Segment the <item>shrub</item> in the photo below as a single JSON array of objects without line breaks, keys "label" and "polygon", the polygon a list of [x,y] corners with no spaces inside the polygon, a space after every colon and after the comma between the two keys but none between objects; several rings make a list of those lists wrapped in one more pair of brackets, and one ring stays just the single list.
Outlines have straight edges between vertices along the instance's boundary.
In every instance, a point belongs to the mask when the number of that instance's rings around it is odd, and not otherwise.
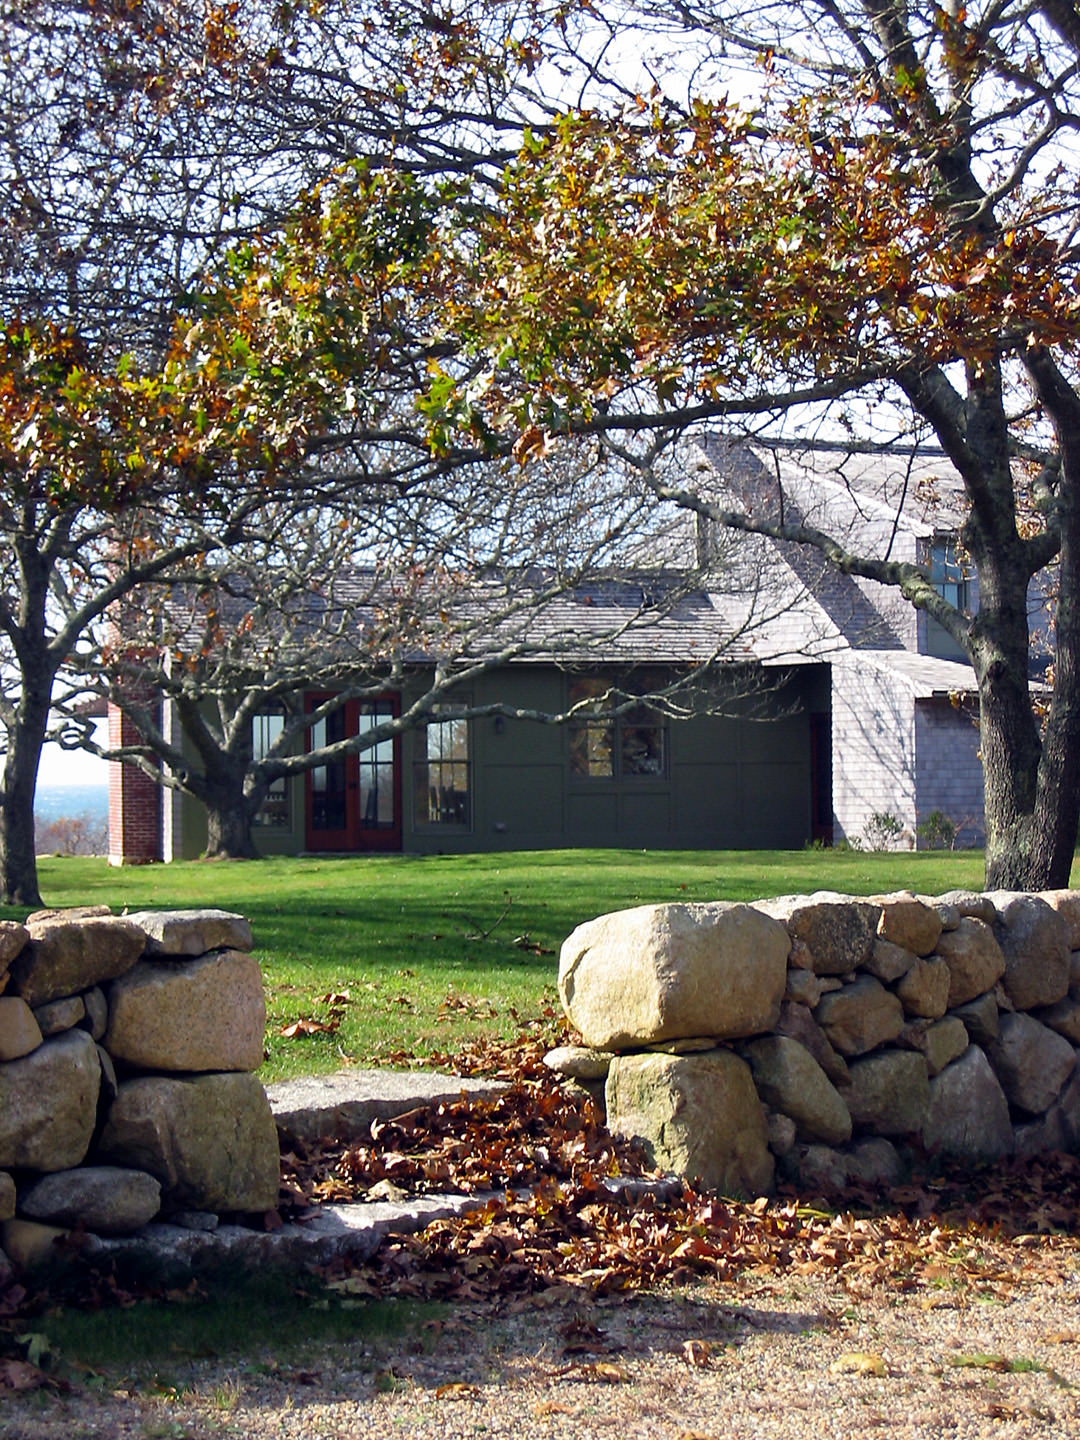
[{"label": "shrub", "polygon": [[903,836],[904,828],[900,819],[894,813],[881,811],[872,814],[862,833],[862,839],[866,849],[877,852],[893,849]]},{"label": "shrub", "polygon": [[917,827],[917,833],[927,849],[954,849],[957,833],[957,825],[941,811],[934,809]]},{"label": "shrub", "polygon": [[63,816],[35,827],[35,847],[38,853],[68,856],[104,856],[108,849],[108,820],[104,817],[91,814],[83,814],[76,816]]}]

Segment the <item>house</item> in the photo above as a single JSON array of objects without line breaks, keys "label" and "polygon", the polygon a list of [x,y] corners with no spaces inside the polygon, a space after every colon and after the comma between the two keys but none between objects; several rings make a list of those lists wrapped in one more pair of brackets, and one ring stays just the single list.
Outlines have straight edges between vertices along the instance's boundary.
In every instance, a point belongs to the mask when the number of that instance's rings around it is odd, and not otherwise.
[{"label": "house", "polygon": [[[906,603],[894,588],[837,571],[806,546],[763,540],[776,574],[784,576],[792,598],[773,626],[755,635],[755,652],[763,664],[829,663],[829,746],[832,759],[830,839],[917,846],[929,842],[928,830],[953,827],[957,845],[983,844],[983,779],[978,749],[977,690],[974,673],[957,644],[940,625]],[[732,502],[759,518],[819,528],[862,555],[925,564],[944,597],[971,613],[978,608],[976,576],[965,566],[957,538],[965,509],[961,479],[940,450],[899,448],[863,453],[841,444],[778,443],[752,447],[711,436],[698,447],[696,480],[702,492]],[[1048,623],[1041,594],[1032,587],[1032,631],[1045,642]]]},{"label": "house", "polygon": [[[890,844],[921,845],[920,829],[935,813],[956,827],[959,844],[981,844],[983,805],[973,673],[948,635],[885,587],[840,574],[797,545],[753,538],[733,551],[723,533],[681,511],[668,527],[658,567],[584,585],[545,609],[533,645],[501,671],[485,674],[438,709],[430,723],[274,788],[259,817],[255,840],[261,853],[396,851],[421,853],[576,846],[671,848],[793,848],[811,841],[864,840],[884,825]],[[883,555],[925,563],[949,597],[972,609],[978,598],[955,545],[960,515],[960,482],[943,456],[923,451],[855,455],[836,447],[748,446],[709,436],[687,452],[686,466],[699,493],[768,515],[820,526]],[[112,862],[195,857],[205,844],[205,819],[196,803],[126,770],[115,776],[110,818]],[[314,743],[359,733],[405,707],[427,684],[431,663],[417,654],[409,681],[396,693],[349,705],[312,729]],[[707,663],[690,704],[649,704],[648,694]],[[611,716],[590,706],[614,682],[643,699]],[[575,712],[567,723],[472,713],[495,703],[540,716]],[[255,720],[255,750],[269,742],[280,719],[269,713]],[[117,711],[111,719],[118,739],[127,722]],[[673,582],[693,567],[694,587]]]}]

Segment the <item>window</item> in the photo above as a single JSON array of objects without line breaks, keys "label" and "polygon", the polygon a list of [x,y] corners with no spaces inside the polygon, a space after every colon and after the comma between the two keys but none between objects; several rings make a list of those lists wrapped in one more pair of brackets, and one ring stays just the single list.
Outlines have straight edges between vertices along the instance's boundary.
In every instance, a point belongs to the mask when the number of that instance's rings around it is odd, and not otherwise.
[{"label": "window", "polygon": [[579,679],[572,682],[570,688],[570,705],[572,709],[580,706],[579,717],[570,725],[570,767],[572,776],[582,778],[613,778],[615,771],[615,721],[608,719],[592,718],[592,713],[600,709],[608,687],[602,680]]},{"label": "window", "polygon": [[430,722],[423,733],[424,758],[417,763],[414,776],[415,820],[418,825],[440,825],[467,827],[471,824],[471,800],[469,746],[469,722],[464,716],[444,708],[439,711],[442,717]]},{"label": "window", "polygon": [[[969,578],[966,562],[961,559],[956,538],[940,536],[935,538],[930,547],[929,562],[931,581],[938,593],[950,604],[962,612],[971,613],[976,597],[974,583]],[[924,653],[950,659],[967,659],[964,650],[934,617],[926,616]]]},{"label": "window", "polygon": [[661,717],[644,705],[637,706],[616,717],[600,718],[604,698],[610,687],[606,681],[583,677],[572,682],[570,689],[570,707],[585,705],[578,718],[570,726],[570,774],[575,779],[663,778],[667,772],[666,727]]},{"label": "window", "polygon": [[664,776],[666,769],[665,743],[666,733],[664,726],[654,714],[642,705],[627,713],[618,720],[620,770],[623,777]]},{"label": "window", "polygon": [[931,581],[938,592],[949,603],[958,609],[967,611],[969,603],[969,583],[965,565],[958,557],[958,545],[954,539],[938,538],[932,543],[930,558]]},{"label": "window", "polygon": [[[310,773],[311,805],[311,828],[316,832],[345,830],[347,811],[346,779],[347,763],[343,756],[330,763],[315,767]],[[319,750],[342,741],[346,733],[345,711],[339,708],[311,725],[309,749]]]},{"label": "window", "polygon": [[[395,825],[394,800],[394,740],[389,736],[361,750],[357,756],[360,812],[359,823],[363,829],[388,829]],[[362,736],[374,730],[381,724],[394,718],[394,708],[391,701],[360,703],[356,724],[356,733]]]},{"label": "window", "polygon": [[[256,826],[271,828],[288,828],[291,822],[289,785],[286,777],[281,776],[271,782],[261,805],[252,822]],[[257,713],[252,720],[252,753],[254,761],[260,761],[266,756],[281,737],[285,724],[285,715],[279,711]]]}]

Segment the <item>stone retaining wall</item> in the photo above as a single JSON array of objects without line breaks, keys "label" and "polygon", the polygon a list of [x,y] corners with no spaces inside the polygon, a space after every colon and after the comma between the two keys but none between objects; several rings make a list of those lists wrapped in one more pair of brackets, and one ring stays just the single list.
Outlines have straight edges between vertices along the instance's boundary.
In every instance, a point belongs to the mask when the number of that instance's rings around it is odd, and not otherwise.
[{"label": "stone retaining wall", "polygon": [[276,1206],[279,1182],[278,1137],[266,1094],[254,1073],[263,1059],[265,1009],[260,969],[252,954],[250,926],[243,917],[218,910],[149,912],[116,917],[103,907],[37,912],[23,923],[0,922],[0,1260],[33,1265],[72,1229],[110,1236],[132,1232],[159,1215],[199,1228],[212,1228],[221,1213],[267,1212]]},{"label": "stone retaining wall", "polygon": [[559,977],[561,1003],[588,1048],[568,1047],[547,1057],[552,1069],[603,1091],[611,1130],[644,1140],[656,1163],[728,1194],[767,1195],[779,1172],[807,1189],[838,1190],[855,1181],[885,1187],[901,1178],[912,1156],[979,1165],[1010,1155],[1080,1147],[1080,891],[955,893],[930,898],[905,893],[864,899],[823,892],[744,905],[727,903],[651,906],[605,916],[578,927],[562,946]]}]

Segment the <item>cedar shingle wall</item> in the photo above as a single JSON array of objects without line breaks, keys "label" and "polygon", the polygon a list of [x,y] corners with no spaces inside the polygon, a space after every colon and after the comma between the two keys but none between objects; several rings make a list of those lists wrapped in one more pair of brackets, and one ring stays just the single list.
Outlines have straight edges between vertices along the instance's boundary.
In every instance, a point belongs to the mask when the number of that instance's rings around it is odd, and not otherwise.
[{"label": "cedar shingle wall", "polygon": [[916,756],[913,700],[910,687],[902,678],[867,663],[855,651],[833,666],[832,715],[833,800],[837,839],[862,840],[868,822],[876,812],[897,816],[905,830],[902,845],[914,844],[916,818]]},{"label": "cedar shingle wall", "polygon": [[968,847],[982,845],[984,838],[984,800],[983,775],[978,753],[979,733],[973,715],[968,711],[954,708],[947,700],[926,699],[917,701],[915,718],[917,765],[917,807],[920,822],[937,809],[957,826],[957,844]]}]

